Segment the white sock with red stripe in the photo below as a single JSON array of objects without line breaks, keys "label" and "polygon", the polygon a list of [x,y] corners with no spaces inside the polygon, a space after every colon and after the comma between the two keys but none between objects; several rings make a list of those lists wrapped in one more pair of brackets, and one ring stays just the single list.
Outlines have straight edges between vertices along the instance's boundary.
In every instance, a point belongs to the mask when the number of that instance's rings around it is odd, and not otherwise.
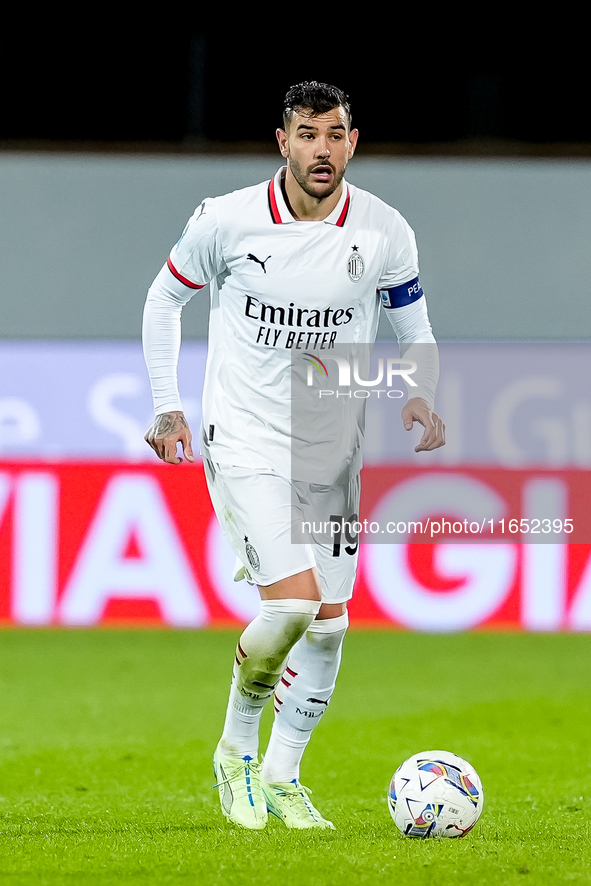
[{"label": "white sock with red stripe", "polygon": [[275,694],[275,719],[263,766],[263,778],[270,783],[285,783],[299,778],[301,760],[312,733],[326,710],[334,689],[341,659],[342,645],[348,625],[348,613],[336,618],[313,621],[304,636],[293,648]]},{"label": "white sock with red stripe", "polygon": [[239,639],[236,649],[233,677],[225,723],[220,745],[221,753],[242,758],[248,756],[256,759],[258,752],[258,734],[260,718],[264,706],[272,696],[283,672],[290,650],[304,634],[318,612],[321,602],[296,599],[262,601],[260,613],[247,627]]}]

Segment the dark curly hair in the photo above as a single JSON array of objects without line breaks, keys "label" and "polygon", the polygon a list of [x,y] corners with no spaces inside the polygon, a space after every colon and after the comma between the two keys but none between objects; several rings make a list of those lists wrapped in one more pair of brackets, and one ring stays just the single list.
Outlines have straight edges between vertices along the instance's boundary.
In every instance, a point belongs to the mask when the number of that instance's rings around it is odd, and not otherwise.
[{"label": "dark curly hair", "polygon": [[351,110],[348,96],[340,89],[331,85],[312,80],[303,82],[291,87],[285,96],[283,114],[284,128],[288,127],[294,113],[299,113],[304,110],[312,110],[313,117],[328,112],[339,106],[344,109],[349,127],[351,126]]}]

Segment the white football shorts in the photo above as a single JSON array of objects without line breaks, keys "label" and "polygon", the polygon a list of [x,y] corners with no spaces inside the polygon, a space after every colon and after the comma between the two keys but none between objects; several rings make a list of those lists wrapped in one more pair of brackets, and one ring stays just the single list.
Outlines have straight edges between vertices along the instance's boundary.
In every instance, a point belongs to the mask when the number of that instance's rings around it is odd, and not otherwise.
[{"label": "white football shorts", "polygon": [[[358,541],[349,533],[346,521],[353,515],[357,519],[359,495],[359,475],[348,477],[339,486],[330,488],[292,481],[272,472],[243,467],[214,464],[204,452],[203,459],[209,491],[218,520],[239,561],[235,579],[244,578],[263,587],[313,567],[317,568],[320,580],[323,603],[344,603],[352,597],[358,558]],[[325,515],[336,518],[320,527],[318,517]],[[303,542],[295,541],[301,535]]]}]

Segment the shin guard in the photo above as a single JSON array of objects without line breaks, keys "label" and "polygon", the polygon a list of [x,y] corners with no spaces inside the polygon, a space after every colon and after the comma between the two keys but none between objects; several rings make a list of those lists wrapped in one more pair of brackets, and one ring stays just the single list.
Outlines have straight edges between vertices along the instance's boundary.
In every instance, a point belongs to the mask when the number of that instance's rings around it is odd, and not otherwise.
[{"label": "shin guard", "polygon": [[342,644],[348,625],[348,614],[336,618],[312,622],[306,633],[293,649],[275,695],[275,720],[269,746],[265,757],[263,773],[265,779],[272,783],[287,782],[299,777],[299,767],[302,755],[314,729],[324,715],[334,690],[341,659]]},{"label": "shin guard", "polygon": [[320,608],[320,602],[295,599],[261,601],[261,612],[244,631],[237,644],[233,672],[233,679],[221,745],[225,753],[241,757],[247,754],[256,759],[258,751],[258,726],[263,707],[272,696],[284,670],[287,659],[292,648],[305,633]]}]

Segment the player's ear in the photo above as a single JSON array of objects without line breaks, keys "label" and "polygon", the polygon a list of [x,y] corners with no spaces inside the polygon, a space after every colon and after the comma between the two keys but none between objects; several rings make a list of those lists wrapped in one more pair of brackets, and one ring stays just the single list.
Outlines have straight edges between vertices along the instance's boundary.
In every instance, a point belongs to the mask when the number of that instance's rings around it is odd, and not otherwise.
[{"label": "player's ear", "polygon": [[354,129],[350,131],[349,136],[350,145],[349,150],[348,157],[350,160],[355,151],[359,135],[358,129]]},{"label": "player's ear", "polygon": [[276,135],[279,146],[280,151],[283,157],[289,157],[288,141],[288,137],[286,132],[282,129],[278,128],[276,131]]}]

